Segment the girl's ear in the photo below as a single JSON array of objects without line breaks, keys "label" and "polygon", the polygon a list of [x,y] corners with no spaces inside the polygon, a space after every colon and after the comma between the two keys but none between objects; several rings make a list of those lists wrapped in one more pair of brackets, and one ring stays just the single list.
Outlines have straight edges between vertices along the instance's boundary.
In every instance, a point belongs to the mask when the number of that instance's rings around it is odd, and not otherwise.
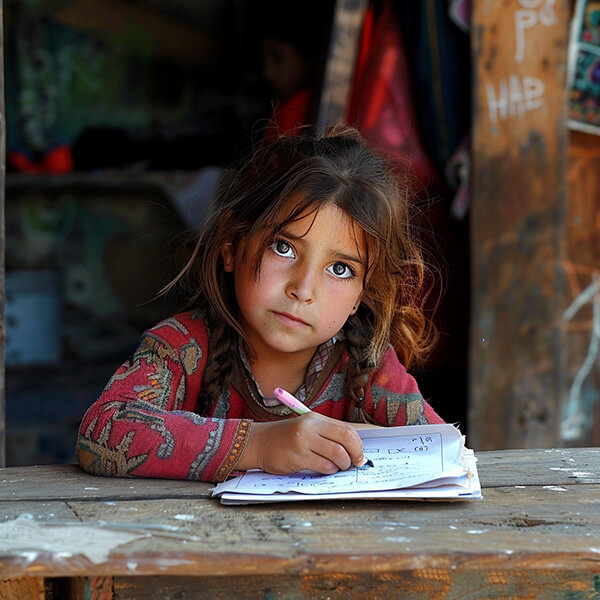
[{"label": "girl's ear", "polygon": [[234,248],[232,243],[225,243],[221,248],[220,252],[223,262],[224,268],[226,272],[233,272],[235,264],[235,255]]},{"label": "girl's ear", "polygon": [[350,315],[354,315],[357,311],[359,307],[362,300],[362,294],[363,296],[362,292],[358,298],[357,298],[356,302],[352,308]]}]

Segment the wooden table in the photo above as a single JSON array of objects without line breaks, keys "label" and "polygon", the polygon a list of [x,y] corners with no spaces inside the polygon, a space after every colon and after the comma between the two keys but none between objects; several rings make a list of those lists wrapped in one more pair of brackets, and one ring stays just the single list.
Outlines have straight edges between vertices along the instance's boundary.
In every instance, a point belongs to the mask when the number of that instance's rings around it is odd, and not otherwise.
[{"label": "wooden table", "polygon": [[[227,508],[208,496],[211,485],[176,481],[99,478],[86,475],[73,465],[0,469],[0,599],[140,599],[165,598],[224,599],[393,599],[493,598],[595,600],[600,599],[600,449],[544,449],[477,453],[484,500],[452,503],[386,502],[310,502]],[[15,538],[23,547],[14,549]]]}]

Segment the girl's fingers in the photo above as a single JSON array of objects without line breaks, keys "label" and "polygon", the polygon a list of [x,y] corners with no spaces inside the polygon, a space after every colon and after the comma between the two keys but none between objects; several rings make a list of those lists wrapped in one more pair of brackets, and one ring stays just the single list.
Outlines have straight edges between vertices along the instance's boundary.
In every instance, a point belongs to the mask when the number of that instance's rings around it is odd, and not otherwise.
[{"label": "girl's fingers", "polygon": [[[361,466],[365,463],[362,441],[356,431],[350,426],[344,423],[335,422],[333,423],[327,423],[325,427],[319,429],[320,436],[338,447],[332,450],[333,456],[325,455],[334,462],[339,465],[341,469],[347,469],[353,464],[357,466]],[[345,466],[341,466],[336,457],[345,463],[348,456],[349,463]]]},{"label": "girl's fingers", "polygon": [[[309,467],[320,472],[324,472],[329,473],[348,469],[352,463],[350,456],[344,447],[338,443],[323,437],[317,437],[310,449],[313,455],[315,463],[325,461],[334,467],[333,471],[329,469],[323,471],[314,467]],[[318,461],[319,457],[323,461]]]},{"label": "girl's fingers", "polygon": [[321,474],[328,475],[333,474],[339,471],[340,467],[335,463],[323,456],[312,451],[312,456],[310,460],[311,464],[309,468],[311,470]]}]

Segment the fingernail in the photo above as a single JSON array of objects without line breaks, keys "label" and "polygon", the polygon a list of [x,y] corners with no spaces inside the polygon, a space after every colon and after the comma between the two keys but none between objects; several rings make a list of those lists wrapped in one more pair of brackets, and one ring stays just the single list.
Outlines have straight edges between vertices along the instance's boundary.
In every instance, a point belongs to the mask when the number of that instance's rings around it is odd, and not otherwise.
[{"label": "fingernail", "polygon": [[364,466],[367,462],[366,457],[365,459],[364,454],[361,460],[360,459],[360,464],[359,464],[356,466],[360,467]]}]

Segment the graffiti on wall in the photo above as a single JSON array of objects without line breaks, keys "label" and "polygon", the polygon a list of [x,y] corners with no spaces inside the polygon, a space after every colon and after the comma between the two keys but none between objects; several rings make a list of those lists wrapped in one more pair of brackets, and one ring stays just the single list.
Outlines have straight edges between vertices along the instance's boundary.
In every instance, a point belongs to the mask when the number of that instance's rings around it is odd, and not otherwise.
[{"label": "graffiti on wall", "polygon": [[[600,369],[599,361],[600,349],[600,270],[578,265],[567,262],[565,268],[570,291],[573,299],[563,314],[566,332],[588,332],[589,338],[586,355],[570,383],[567,398],[563,410],[560,429],[561,438],[566,441],[579,440],[588,433],[594,422],[593,413],[595,405],[600,395],[594,384],[594,378]],[[591,318],[590,314],[589,305],[591,305]],[[581,286],[583,280],[585,287]]]}]

